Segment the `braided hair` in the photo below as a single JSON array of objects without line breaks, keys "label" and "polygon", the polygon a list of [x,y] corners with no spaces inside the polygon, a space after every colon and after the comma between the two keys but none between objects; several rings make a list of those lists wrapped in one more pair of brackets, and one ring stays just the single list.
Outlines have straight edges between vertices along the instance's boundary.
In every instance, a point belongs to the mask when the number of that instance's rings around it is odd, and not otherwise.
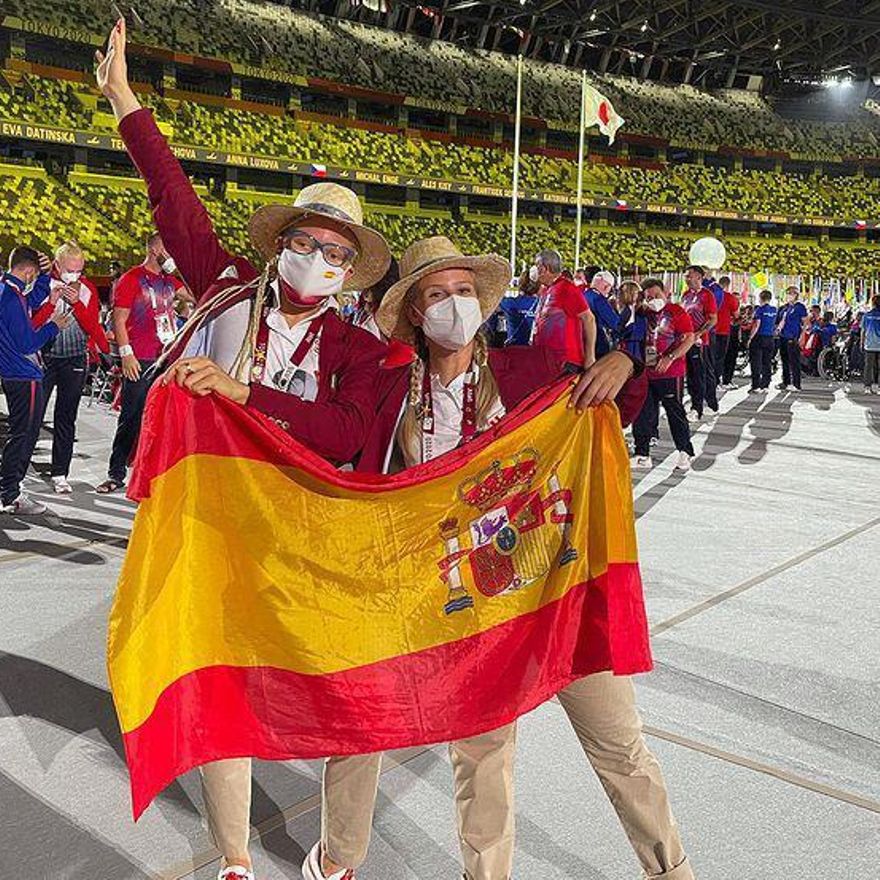
[{"label": "braided hair", "polygon": [[[425,414],[422,410],[422,395],[425,372],[429,358],[426,338],[421,328],[415,327],[415,345],[416,357],[410,368],[410,381],[405,410],[398,429],[396,440],[407,466],[421,463],[423,421]],[[488,342],[481,330],[475,337],[472,364],[478,368],[476,396],[476,425],[478,432],[488,428],[488,419],[500,396],[498,386],[488,362]]]}]

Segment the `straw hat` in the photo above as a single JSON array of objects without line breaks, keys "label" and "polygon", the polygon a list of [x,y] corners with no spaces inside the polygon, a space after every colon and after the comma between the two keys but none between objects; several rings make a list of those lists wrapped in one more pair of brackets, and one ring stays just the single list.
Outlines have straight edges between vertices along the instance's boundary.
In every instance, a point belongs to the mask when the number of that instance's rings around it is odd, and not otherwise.
[{"label": "straw hat", "polygon": [[475,277],[475,287],[484,320],[495,311],[511,279],[511,271],[509,262],[496,254],[469,256],[462,254],[452,241],[444,236],[436,236],[415,242],[407,248],[399,261],[401,279],[388,290],[375,317],[376,322],[383,334],[411,344],[414,340],[414,328],[406,314],[405,302],[408,292],[419,280],[438,271],[455,268],[473,270]]},{"label": "straw hat", "polygon": [[353,272],[345,282],[344,289],[359,290],[370,286],[382,278],[389,266],[391,257],[389,247],[381,234],[363,225],[363,210],[357,195],[348,188],[332,182],[320,182],[306,187],[299,193],[292,205],[269,205],[259,208],[251,217],[248,227],[250,240],[266,259],[270,260],[277,255],[276,242],[279,235],[298,220],[311,216],[332,220],[354,237],[358,244],[358,255],[353,265]]}]

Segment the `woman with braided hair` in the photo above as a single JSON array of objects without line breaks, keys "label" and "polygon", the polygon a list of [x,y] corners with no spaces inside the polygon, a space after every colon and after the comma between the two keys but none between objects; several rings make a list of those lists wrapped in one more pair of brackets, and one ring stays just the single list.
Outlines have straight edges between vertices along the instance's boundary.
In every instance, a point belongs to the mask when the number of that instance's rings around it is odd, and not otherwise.
[{"label": "woman with braided hair", "polygon": [[[497,307],[510,279],[509,263],[497,255],[464,256],[449,239],[439,236],[416,242],[407,249],[400,262],[401,280],[389,289],[375,318],[384,337],[415,347],[416,357],[406,365],[379,369],[377,414],[356,468],[361,471],[387,473],[428,461],[479,434],[534,392],[569,372],[574,376],[583,371],[580,365],[563,363],[552,349],[541,346],[509,346],[502,349],[489,348],[480,328]],[[580,410],[616,398],[625,424],[637,414],[644,391],[639,362],[618,351],[582,376],[573,391],[571,403]]]},{"label": "woman with braided hair", "polygon": [[[497,255],[465,256],[445,237],[434,237],[414,243],[400,259],[401,280],[389,289],[375,318],[382,334],[414,346],[415,355],[411,363],[379,370],[378,413],[358,464],[360,471],[391,473],[435,459],[485,431],[530,394],[578,367],[557,362],[547,346],[488,349],[479,327],[496,309],[510,278],[510,265]],[[597,773],[601,776],[647,873],[677,879],[690,879],[658,766],[644,744],[630,678],[599,671],[576,682],[558,695]],[[514,850],[513,764],[515,747],[515,723],[450,745],[459,836],[466,880],[509,880]],[[322,838],[308,854],[302,869],[305,880],[354,880],[355,870],[366,858],[381,763],[381,753],[330,758],[324,768]],[[640,411],[645,391],[639,365],[627,353],[618,350],[603,357],[577,380],[570,403],[578,410],[616,398],[624,424]]]},{"label": "woman with braided hair", "polygon": [[[266,205],[255,212],[248,225],[251,242],[265,262],[262,268],[228,252],[219,241],[207,211],[148,110],[141,107],[128,82],[125,54],[125,21],[120,19],[110,34],[106,54],[98,52],[97,82],[113,108],[122,138],[147,187],[157,229],[192,292],[200,299],[199,307],[156,364],[169,366],[164,381],[176,382],[198,396],[216,394],[263,413],[305,446],[337,464],[349,463],[361,449],[374,417],[376,373],[387,348],[370,334],[341,320],[336,311],[336,295],[346,290],[360,290],[379,282],[390,265],[391,254],[381,234],[363,225],[363,209],[354,191],[327,181],[304,187],[292,205]],[[223,857],[218,880],[254,880],[249,852],[251,760],[246,757],[206,763],[201,769],[208,825]],[[218,630],[217,639],[229,637]]]}]

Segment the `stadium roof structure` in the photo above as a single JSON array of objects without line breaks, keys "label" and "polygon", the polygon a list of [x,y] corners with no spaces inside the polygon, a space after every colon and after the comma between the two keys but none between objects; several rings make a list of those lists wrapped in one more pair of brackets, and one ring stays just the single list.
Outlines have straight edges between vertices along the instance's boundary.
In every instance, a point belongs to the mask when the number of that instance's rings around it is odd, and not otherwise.
[{"label": "stadium roof structure", "polygon": [[655,79],[733,86],[739,77],[757,75],[767,78],[816,81],[836,76],[863,79],[880,74],[880,0],[627,0],[366,0],[287,0],[298,7],[482,49],[496,49],[548,61],[605,72],[630,74]]}]

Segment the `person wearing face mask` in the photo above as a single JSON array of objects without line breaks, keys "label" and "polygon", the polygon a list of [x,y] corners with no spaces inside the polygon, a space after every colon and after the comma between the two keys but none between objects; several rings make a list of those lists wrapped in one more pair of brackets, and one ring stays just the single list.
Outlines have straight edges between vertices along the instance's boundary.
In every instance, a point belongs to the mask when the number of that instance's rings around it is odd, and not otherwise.
[{"label": "person wearing face mask", "polygon": [[556,250],[547,250],[538,254],[529,271],[529,279],[543,287],[533,330],[532,345],[550,348],[553,356],[560,360],[589,368],[596,360],[597,329],[596,320],[583,294],[583,290],[562,275],[562,257]]},{"label": "person wearing face mask", "polygon": [[123,375],[120,411],[109,463],[107,479],[96,487],[98,494],[114,493],[125,485],[128,462],[137,443],[147,394],[153,378],[151,370],[165,346],[173,339],[176,327],[175,297],[191,297],[182,281],[174,275],[176,265],[167,250],[159,233],[153,233],[147,239],[145,260],[122,275],[114,288],[112,322]]},{"label": "person wearing face mask", "polygon": [[70,324],[71,317],[57,312],[37,330],[32,323],[32,315],[50,296],[50,260],[30,247],[14,247],[9,256],[8,271],[3,275],[0,290],[0,376],[8,410],[8,434],[0,459],[0,511],[17,515],[39,515],[48,511],[45,505],[21,492],[21,484],[28,468],[39,433],[43,406],[43,371],[40,350],[55,339],[59,332]]},{"label": "person wearing face mask", "polygon": [[[501,300],[509,278],[509,265],[501,256],[464,256],[449,239],[439,236],[413,243],[401,258],[401,281],[389,290],[375,318],[383,334],[415,347],[416,359],[405,366],[380,371],[378,415],[358,466],[359,471],[391,473],[437,459],[488,429],[531,393],[561,377],[566,359],[541,346],[488,349],[480,327]],[[669,878],[691,878],[669,810],[660,774],[641,737],[629,679],[600,673],[578,680],[559,696],[591,761],[604,782],[646,868],[662,877],[667,867],[679,870]],[[466,880],[507,880],[511,875],[514,848],[513,767],[516,724],[450,744],[460,847]],[[322,837],[309,853],[302,868],[304,880],[351,880],[367,853],[382,755],[371,754],[327,759],[324,771]],[[620,351],[610,353],[581,375],[571,395],[577,411],[616,398],[624,424],[640,409],[645,385],[633,358]],[[648,804],[648,821],[638,817],[637,798]],[[641,779],[638,792],[624,781],[632,776]]]},{"label": "person wearing face mask", "polygon": [[100,322],[100,308],[97,288],[83,273],[85,257],[76,241],[67,241],[56,249],[50,283],[50,299],[34,314],[34,325],[39,328],[56,310],[71,315],[71,324],[43,349],[45,372],[43,381],[44,405],[43,419],[52,391],[57,391],[52,421],[53,439],[50,477],[55,493],[67,494],[73,491],[68,479],[73,450],[77,414],[88,369],[89,350],[109,353],[109,343]]},{"label": "person wearing face mask", "polygon": [[678,454],[675,469],[683,472],[689,470],[694,451],[691,441],[690,429],[682,401],[683,383],[686,371],[685,360],[688,352],[696,342],[692,319],[680,305],[671,302],[661,280],[649,279],[643,283],[643,290],[649,313],[649,327],[647,336],[645,360],[648,383],[648,393],[643,407],[633,425],[633,435],[635,443],[635,468],[649,470],[653,465],[650,455],[650,443],[658,428],[659,408],[662,404]]},{"label": "person wearing face mask", "polygon": [[[345,291],[364,290],[381,281],[392,259],[383,236],[363,224],[363,209],[354,191],[328,181],[306,186],[291,204],[266,205],[254,213],[247,226],[251,242],[264,261],[261,268],[223,248],[209,216],[149,111],[141,107],[127,80],[124,20],[119,20],[110,35],[106,53],[98,52],[96,77],[115,114],[123,140],[147,187],[156,226],[188,285],[200,301],[197,309],[158,361],[157,370],[169,365],[162,381],[175,382],[196,395],[218,394],[266,417],[317,454],[339,465],[350,463],[360,451],[374,419],[377,371],[388,347],[366,331],[343,321],[336,312],[336,297]],[[220,880],[254,880],[248,847],[250,823],[251,761],[245,757],[208,763],[200,769],[209,827],[222,857]]]}]

